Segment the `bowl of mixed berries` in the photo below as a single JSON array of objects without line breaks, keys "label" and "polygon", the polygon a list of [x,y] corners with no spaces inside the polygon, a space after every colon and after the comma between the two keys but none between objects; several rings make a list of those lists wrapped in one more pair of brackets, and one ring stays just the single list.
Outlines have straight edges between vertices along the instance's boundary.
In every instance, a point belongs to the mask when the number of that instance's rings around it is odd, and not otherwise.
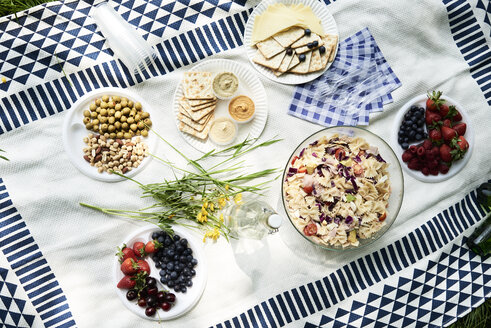
[{"label": "bowl of mixed berries", "polygon": [[153,225],[148,225],[135,231],[125,239],[123,244],[117,250],[114,271],[114,279],[117,289],[117,294],[127,308],[140,317],[152,320],[169,320],[180,316],[192,309],[198,302],[204,290],[206,282],[206,266],[202,246],[189,231],[179,226],[174,226],[171,233],[164,231]]},{"label": "bowl of mixed berries", "polygon": [[415,97],[405,104],[398,113],[395,122],[397,134],[393,136],[393,143],[399,145],[393,148],[402,162],[404,169],[412,176],[422,181],[429,182],[438,182],[446,180],[459,172],[467,163],[471,155],[473,143],[473,136],[468,116],[462,106],[449,97],[443,97],[442,91],[433,91],[433,92]]}]

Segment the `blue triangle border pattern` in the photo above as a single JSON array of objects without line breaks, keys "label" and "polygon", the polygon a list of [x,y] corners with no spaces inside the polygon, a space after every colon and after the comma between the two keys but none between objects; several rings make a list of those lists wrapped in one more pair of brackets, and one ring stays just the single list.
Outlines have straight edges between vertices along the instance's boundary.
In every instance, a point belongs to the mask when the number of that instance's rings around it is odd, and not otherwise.
[{"label": "blue triangle border pattern", "polygon": [[[236,316],[209,328],[227,328],[254,327],[271,328],[282,327],[293,322],[303,319],[332,307],[363,290],[376,284],[410,266],[437,251],[457,238],[466,230],[483,219],[486,214],[477,201],[477,193],[475,189],[461,200],[438,214],[419,227],[402,238],[383,248],[349,263],[334,272],[323,278],[284,292],[268,299]],[[329,321],[329,325],[323,326],[308,323],[304,327],[356,327],[361,325],[350,325],[339,321]],[[416,281],[413,288],[419,288],[418,281],[423,278],[427,279],[423,270],[415,271],[412,280]],[[369,304],[375,301],[389,303],[389,299],[381,299],[380,295],[373,294],[368,297]],[[397,287],[386,285],[384,289],[384,294],[397,291]],[[384,310],[376,313],[380,320],[391,311]],[[411,281],[402,279],[399,284],[412,287]],[[346,310],[340,309],[337,316],[341,317],[350,313]],[[484,286],[487,298],[491,297],[491,288]],[[370,312],[378,311],[378,308],[369,305],[365,306]],[[468,254],[463,246],[458,249],[459,254]],[[484,297],[475,300],[474,307],[484,301]],[[427,285],[425,291],[433,293],[432,285]],[[429,263],[429,268],[439,268],[437,263]],[[362,320],[367,326],[372,319],[367,318]],[[359,319],[356,314],[351,317],[354,322]],[[437,280],[434,274],[427,278]],[[446,270],[453,273],[453,266]],[[427,297],[421,301],[433,301]],[[355,303],[353,310],[361,306]],[[454,256],[455,245],[450,256]],[[482,271],[488,272],[490,265],[486,264],[488,269]],[[392,327],[388,323],[383,327]],[[465,261],[458,265],[466,265]],[[482,273],[487,275],[489,280],[489,273]],[[399,303],[395,306],[403,307]]]},{"label": "blue triangle border pattern", "polygon": [[18,278],[29,299],[24,301],[30,301],[46,327],[54,326],[73,327],[76,325],[69,308],[68,301],[62,289],[50,267],[30,232],[25,221],[14,206],[2,178],[0,178],[0,248],[10,265],[12,271]]}]

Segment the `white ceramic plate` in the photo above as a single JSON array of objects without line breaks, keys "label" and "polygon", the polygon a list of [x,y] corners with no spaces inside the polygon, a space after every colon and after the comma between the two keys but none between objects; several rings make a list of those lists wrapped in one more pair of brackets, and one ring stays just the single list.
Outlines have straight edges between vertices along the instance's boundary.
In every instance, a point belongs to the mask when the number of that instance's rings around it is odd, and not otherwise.
[{"label": "white ceramic plate", "polygon": [[[115,285],[125,276],[120,269],[120,264],[116,255],[114,258],[113,281],[117,294],[125,306],[132,312],[142,318],[155,321],[164,320],[170,320],[181,316],[191,310],[198,302],[204,290],[207,279],[207,271],[205,258],[202,244],[184,228],[179,226],[173,226],[175,233],[181,237],[188,239],[188,244],[193,252],[193,257],[197,259],[198,263],[195,268],[196,274],[192,280],[193,286],[187,289],[186,293],[170,291],[176,295],[176,300],[171,309],[166,312],[161,309],[157,309],[157,313],[151,317],[145,316],[145,308],[137,305],[136,300],[129,302],[126,298],[127,289],[118,289]],[[143,227],[135,231],[124,240],[121,244],[126,244],[129,248],[137,241],[146,243],[151,240],[151,236],[154,231],[161,231],[158,227],[152,224]],[[153,260],[148,255],[145,259],[148,263],[151,271],[150,276],[154,277],[157,281],[158,290],[169,290],[169,287],[163,285],[160,281],[159,269],[156,268]]]},{"label": "white ceramic plate", "polygon": [[[209,137],[205,140],[200,139],[179,131],[185,140],[192,146],[198,150],[206,153],[214,149],[219,150],[225,149],[231,145],[241,142],[248,137],[251,138],[256,138],[260,136],[266,124],[268,112],[266,92],[263,85],[257,76],[248,68],[231,60],[221,59],[211,59],[203,62],[193,67],[191,71],[204,71],[217,73],[227,71],[234,73],[239,80],[239,86],[236,95],[245,95],[252,99],[255,105],[255,113],[254,117],[250,122],[238,124],[239,129],[236,139],[230,144],[226,146],[214,144]],[[231,118],[228,109],[229,100],[224,100],[218,99],[217,106],[215,110],[215,118],[222,117],[227,117]],[[177,116],[179,112],[179,100],[183,95],[182,86],[180,82],[174,95],[173,106],[177,126],[179,123]]]},{"label": "white ceramic plate", "polygon": [[[86,129],[83,123],[83,113],[95,99],[102,97],[104,95],[125,97],[135,102],[141,102],[143,110],[149,113],[151,120],[153,111],[149,105],[141,98],[128,90],[117,88],[101,88],[92,91],[86,94],[74,103],[68,112],[63,125],[63,142],[65,150],[72,164],[84,174],[94,179],[107,182],[113,182],[125,180],[124,178],[114,174],[110,174],[106,172],[99,173],[96,167],[90,165],[83,157],[83,149],[87,145],[83,142],[83,138],[94,132]],[[157,142],[157,136],[150,132],[149,136],[141,139],[149,146],[149,151],[154,153]],[[125,175],[131,178],[144,169],[151,159],[151,156],[147,156],[137,168],[132,170]],[[151,121],[155,124],[154,120]]]},{"label": "white ceramic plate", "polygon": [[[420,171],[412,170],[408,168],[407,163],[402,162],[402,155],[404,151],[398,143],[398,132],[404,116],[413,104],[414,105],[425,108],[426,105],[427,95],[423,94],[415,97],[402,106],[403,107],[399,110],[395,119],[392,131],[393,131],[391,141],[393,148],[396,153],[401,165],[408,174],[420,181],[434,183],[444,181],[455,175],[466,165],[470,158],[472,153],[474,141],[474,137],[470,119],[463,107],[454,100],[446,96],[441,97],[446,100],[446,104],[455,106],[462,116],[462,122],[466,123],[467,127],[466,132],[464,136],[470,145],[467,152],[462,159],[453,163],[447,174],[443,174],[439,173],[437,176],[431,175],[426,176]],[[423,141],[418,141],[410,144],[418,144]]]},{"label": "white ceramic plate", "polygon": [[[276,82],[293,85],[306,83],[313,80],[321,75],[330,67],[332,63],[328,63],[324,70],[319,71],[306,74],[284,74],[278,77],[274,75],[273,71],[267,68],[253,62],[253,58],[257,50],[255,47],[251,46],[251,40],[255,17],[263,13],[269,5],[276,3],[283,3],[287,5],[301,3],[311,8],[313,12],[321,21],[325,33],[339,35],[336,23],[332,15],[325,4],[321,1],[313,0],[266,0],[259,3],[250,16],[245,27],[244,42],[247,52],[248,57],[252,65],[262,74],[268,78]],[[336,56],[338,47],[336,46]]]}]

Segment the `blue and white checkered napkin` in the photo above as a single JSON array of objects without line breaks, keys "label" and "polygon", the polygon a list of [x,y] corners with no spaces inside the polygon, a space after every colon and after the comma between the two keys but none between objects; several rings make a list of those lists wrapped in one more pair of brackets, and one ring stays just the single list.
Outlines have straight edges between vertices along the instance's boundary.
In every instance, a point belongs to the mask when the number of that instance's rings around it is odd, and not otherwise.
[{"label": "blue and white checkered napkin", "polygon": [[311,82],[298,86],[295,90],[288,114],[325,126],[352,125],[369,125],[369,113],[383,111],[383,105],[392,102],[391,92],[401,86],[401,83],[385,59],[369,30],[365,28],[341,42],[335,59],[332,65],[323,75]]}]

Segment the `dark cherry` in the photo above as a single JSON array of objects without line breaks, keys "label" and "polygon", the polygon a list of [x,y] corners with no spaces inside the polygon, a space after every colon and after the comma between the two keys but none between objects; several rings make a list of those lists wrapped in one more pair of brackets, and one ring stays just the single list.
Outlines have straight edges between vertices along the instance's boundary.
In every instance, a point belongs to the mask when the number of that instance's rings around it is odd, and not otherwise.
[{"label": "dark cherry", "polygon": [[165,296],[165,301],[173,303],[174,301],[175,303],[176,296],[175,298],[175,294],[171,293],[167,293]]},{"label": "dark cherry", "polygon": [[133,290],[129,290],[126,294],[126,298],[130,301],[132,301],[136,299],[138,295],[136,291],[136,290],[131,289]]},{"label": "dark cherry", "polygon": [[148,317],[155,315],[156,311],[156,308],[154,307],[147,307],[145,311],[146,316],[150,316]]},{"label": "dark cherry", "polygon": [[167,311],[169,311],[171,307],[171,304],[167,302],[163,302],[161,305],[162,310]]},{"label": "dark cherry", "polygon": [[158,302],[161,303],[165,302],[165,293],[163,291],[159,291],[161,292],[158,292],[157,297]]},{"label": "dark cherry", "polygon": [[145,298],[145,300],[148,306],[152,307],[156,305],[157,301],[157,297],[154,295],[150,295]]},{"label": "dark cherry", "polygon": [[158,293],[158,289],[155,287],[151,287],[152,288],[149,288],[147,293],[149,294],[147,295],[156,295]]},{"label": "dark cherry", "polygon": [[140,307],[145,307],[147,305],[145,300],[144,298],[140,298],[137,303]]},{"label": "dark cherry", "polygon": [[152,277],[147,277],[146,280],[146,284],[150,287],[152,287],[156,285],[156,279]]}]

